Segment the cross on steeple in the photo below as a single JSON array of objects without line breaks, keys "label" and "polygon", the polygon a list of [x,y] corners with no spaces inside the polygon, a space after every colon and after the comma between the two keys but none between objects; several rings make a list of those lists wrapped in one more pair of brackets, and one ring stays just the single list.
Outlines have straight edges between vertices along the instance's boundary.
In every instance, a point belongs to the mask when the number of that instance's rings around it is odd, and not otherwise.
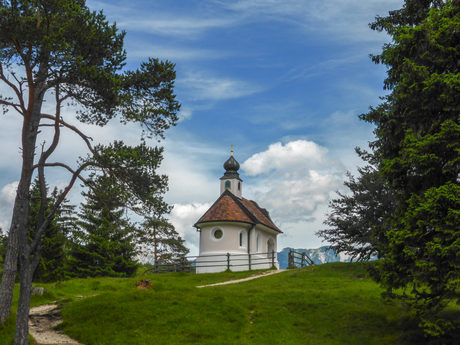
[{"label": "cross on steeple", "polygon": [[234,146],[232,142],[231,147],[231,156],[233,156],[233,146]]}]

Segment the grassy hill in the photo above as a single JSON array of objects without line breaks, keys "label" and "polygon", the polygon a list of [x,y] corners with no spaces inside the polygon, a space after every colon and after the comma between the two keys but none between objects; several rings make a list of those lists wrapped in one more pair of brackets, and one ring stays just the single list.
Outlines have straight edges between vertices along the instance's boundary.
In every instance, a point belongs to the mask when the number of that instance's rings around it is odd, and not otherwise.
[{"label": "grassy hill", "polygon": [[[249,272],[206,274],[201,275],[182,273],[151,275],[142,278],[150,279],[153,285],[149,290],[138,290],[134,283],[141,278],[100,278],[71,280],[56,286],[43,284],[50,291],[41,297],[34,297],[31,305],[37,305],[60,299],[65,306],[62,311],[65,321],[61,327],[65,333],[87,345],[100,344],[289,344],[440,344],[459,343],[448,338],[438,341],[425,339],[417,327],[410,312],[403,305],[385,305],[380,298],[381,289],[365,275],[364,263],[333,263],[319,266],[296,269],[242,283],[201,288],[195,286],[242,278],[255,273]],[[0,328],[0,344],[10,344],[15,325],[11,322]]]}]

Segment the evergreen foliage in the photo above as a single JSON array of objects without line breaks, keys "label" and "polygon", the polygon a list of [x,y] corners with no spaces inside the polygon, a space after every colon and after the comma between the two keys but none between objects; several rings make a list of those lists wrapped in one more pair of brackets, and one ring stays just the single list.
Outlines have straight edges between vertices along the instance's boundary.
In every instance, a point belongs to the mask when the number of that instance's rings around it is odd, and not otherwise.
[{"label": "evergreen foliage", "polygon": [[[94,186],[93,182],[81,174],[89,168],[113,177],[121,191],[120,199],[129,201],[129,208],[143,203],[153,207],[157,204],[155,196],[165,190],[167,179],[154,173],[155,168],[161,160],[161,149],[147,147],[146,138],[162,138],[165,130],[176,124],[180,105],[175,98],[174,89],[175,72],[173,63],[150,58],[134,71],[124,70],[126,53],[123,48],[124,32],[119,32],[115,24],[109,24],[102,12],[92,12],[83,0],[24,0],[20,1],[0,0],[0,82],[2,86],[0,101],[4,113],[13,110],[22,126],[18,134],[21,139],[21,173],[14,206],[0,289],[0,323],[4,322],[11,313],[14,283],[19,262],[21,287],[14,345],[24,345],[28,343],[28,316],[32,276],[40,261],[39,250],[43,234],[67,195],[78,178],[87,186]],[[92,138],[86,135],[68,119],[77,118],[81,123],[103,126],[117,116],[122,124],[133,122],[141,126],[141,145],[131,147],[121,142],[105,145],[93,145]],[[64,137],[60,133],[68,130],[78,136],[87,147],[89,154],[73,167],[51,158]],[[54,204],[47,210],[45,178],[45,169],[61,168],[69,173],[69,182]],[[38,211],[35,237],[29,242],[30,187],[35,174],[39,177],[42,202]],[[78,111],[74,114],[62,111],[66,104],[76,106]],[[44,99],[48,101],[50,113],[42,113]],[[40,131],[45,125],[52,131]],[[41,151],[37,152],[40,143]]]},{"label": "evergreen foliage", "polygon": [[[376,256],[381,257],[378,244],[385,240],[385,232],[388,227],[387,218],[393,214],[396,206],[393,195],[387,183],[383,178],[375,165],[368,165],[362,168],[358,168],[359,175],[356,179],[349,171],[347,175],[349,180],[343,183],[352,193],[349,195],[338,192],[339,198],[331,200],[329,204],[330,212],[324,222],[330,228],[317,231],[316,234],[331,244],[330,248],[337,254],[343,252],[351,256],[351,260],[366,261]],[[357,149],[358,155],[377,165],[375,157]]]},{"label": "evergreen foliage", "polygon": [[[73,214],[75,206],[67,204],[67,200],[64,201],[54,215],[52,220],[45,230],[42,239],[40,249],[40,261],[32,279],[37,282],[53,282],[63,280],[67,277],[66,268],[67,270],[67,253],[68,249],[67,244],[68,239],[73,231],[75,226],[75,221]],[[31,205],[29,227],[30,225],[30,237],[34,239],[37,228],[37,218],[41,202],[39,181],[35,179],[31,193]],[[45,217],[52,206],[58,198],[61,193],[55,186],[47,202]]]},{"label": "evergreen foliage", "polygon": [[384,46],[381,55],[371,57],[376,62],[388,66],[388,76],[385,80],[385,87],[392,91],[380,106],[361,116],[362,120],[376,124],[375,132],[377,139],[370,146],[381,160],[380,171],[393,190],[397,206],[394,215],[388,219],[391,226],[384,235],[386,240],[381,242],[379,249],[385,258],[372,272],[374,279],[387,288],[385,295],[388,299],[401,299],[415,307],[422,326],[428,334],[439,335],[460,324],[457,320],[449,320],[441,317],[442,310],[451,302],[460,303],[460,230],[460,117],[460,1],[422,1],[406,0],[404,8],[384,18],[378,18],[371,26],[374,30],[385,31],[391,35],[393,42]]},{"label": "evergreen foliage", "polygon": [[125,208],[114,196],[116,189],[109,186],[110,181],[102,177],[98,177],[98,190],[92,190],[83,194],[87,199],[81,207],[77,222],[78,230],[72,235],[69,263],[70,275],[78,277],[87,277],[106,276],[117,277],[132,276],[135,272],[138,265],[134,258],[136,254],[133,236],[134,229],[125,215]]},{"label": "evergreen foliage", "polygon": [[189,249],[185,245],[185,240],[178,234],[173,225],[168,222],[165,218],[154,213],[153,213],[146,217],[143,223],[141,224],[139,245],[140,251],[143,255],[152,257],[156,263],[159,259],[163,263],[179,263],[189,253]]}]

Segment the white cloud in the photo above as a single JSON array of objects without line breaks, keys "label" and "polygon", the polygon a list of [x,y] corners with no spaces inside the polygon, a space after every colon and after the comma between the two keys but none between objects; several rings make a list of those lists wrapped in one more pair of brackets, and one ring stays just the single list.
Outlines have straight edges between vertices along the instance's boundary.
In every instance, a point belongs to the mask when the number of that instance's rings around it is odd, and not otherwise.
[{"label": "white cloud", "polygon": [[278,173],[295,172],[300,168],[303,173],[310,168],[321,169],[326,168],[330,166],[330,159],[327,155],[328,151],[326,148],[320,146],[313,142],[305,140],[297,140],[284,145],[280,142],[276,143],[270,145],[267,151],[255,154],[244,162],[241,166],[247,175],[254,176],[261,174],[266,174],[274,170]]},{"label": "white cloud", "polygon": [[199,234],[196,229],[192,227],[207,210],[211,207],[212,203],[193,203],[191,204],[173,204],[174,207],[170,215],[169,220],[174,226],[176,230],[186,241],[186,245],[190,250],[190,255],[198,255],[199,243]]},{"label": "white cloud", "polygon": [[19,182],[15,181],[4,186],[0,193],[0,226],[4,231],[7,230],[10,224],[11,220],[14,202],[16,195],[17,187]]},{"label": "white cloud", "polygon": [[269,146],[268,150],[254,155],[245,161],[241,166],[247,176],[258,176],[257,186],[252,191],[253,197],[263,207],[267,208],[279,224],[301,222],[310,222],[315,220],[315,212],[320,205],[326,205],[333,192],[342,186],[346,170],[340,160],[330,157],[327,149],[307,140],[298,140],[284,144],[276,143]]},{"label": "white cloud", "polygon": [[243,14],[246,21],[265,20],[274,20],[287,23],[310,32],[316,32],[318,36],[327,39],[339,39],[358,42],[367,41],[380,41],[381,38],[369,29],[367,24],[373,21],[377,14],[383,16],[387,15],[389,10],[401,8],[404,0],[389,0],[385,1],[377,0],[313,0],[309,1],[297,0],[248,0],[224,1],[216,0],[215,3],[239,13]]},{"label": "white cloud", "polygon": [[179,61],[185,61],[194,60],[198,61],[209,60],[216,60],[226,58],[234,54],[222,50],[200,49],[192,47],[168,47],[152,44],[150,42],[146,44],[136,37],[134,40],[130,40],[126,42],[129,58],[140,58],[145,60],[149,57],[159,58],[161,60],[167,60],[176,62]]},{"label": "white cloud", "polygon": [[245,97],[263,90],[263,88],[261,87],[245,81],[226,77],[219,77],[207,75],[201,72],[197,73],[190,72],[188,76],[178,81],[178,85],[185,86],[189,93],[189,97],[194,100],[219,100]]},{"label": "white cloud", "polygon": [[186,120],[190,119],[192,117],[192,113],[193,113],[192,109],[183,107],[185,108],[181,108],[181,110],[178,115],[179,117],[178,123],[179,121],[179,123]]},{"label": "white cloud", "polygon": [[149,18],[148,20],[138,20],[122,21],[117,24],[121,27],[136,31],[142,31],[146,33],[161,34],[163,35],[195,37],[199,34],[205,31],[217,28],[230,27],[236,24],[235,20],[231,18],[210,18],[191,16],[178,18],[175,16],[164,18],[169,15],[162,13],[153,18]]}]

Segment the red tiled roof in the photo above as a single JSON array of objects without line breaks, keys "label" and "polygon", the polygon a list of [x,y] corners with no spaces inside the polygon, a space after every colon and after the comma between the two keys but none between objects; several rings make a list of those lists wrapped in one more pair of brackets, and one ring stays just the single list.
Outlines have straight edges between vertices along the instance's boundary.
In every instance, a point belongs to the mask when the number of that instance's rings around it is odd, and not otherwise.
[{"label": "red tiled roof", "polygon": [[245,207],[252,213],[259,222],[269,227],[281,232],[281,230],[272,222],[266,209],[261,209],[255,201],[249,200],[242,198],[242,202]]},{"label": "red tiled roof", "polygon": [[282,232],[271,220],[269,216],[268,211],[259,207],[256,202],[242,198],[242,199],[237,198],[234,194],[227,190],[226,190],[210,208],[195,224],[195,226],[200,223],[220,221],[232,221],[249,223],[254,225],[257,224],[262,224],[279,232]]}]

